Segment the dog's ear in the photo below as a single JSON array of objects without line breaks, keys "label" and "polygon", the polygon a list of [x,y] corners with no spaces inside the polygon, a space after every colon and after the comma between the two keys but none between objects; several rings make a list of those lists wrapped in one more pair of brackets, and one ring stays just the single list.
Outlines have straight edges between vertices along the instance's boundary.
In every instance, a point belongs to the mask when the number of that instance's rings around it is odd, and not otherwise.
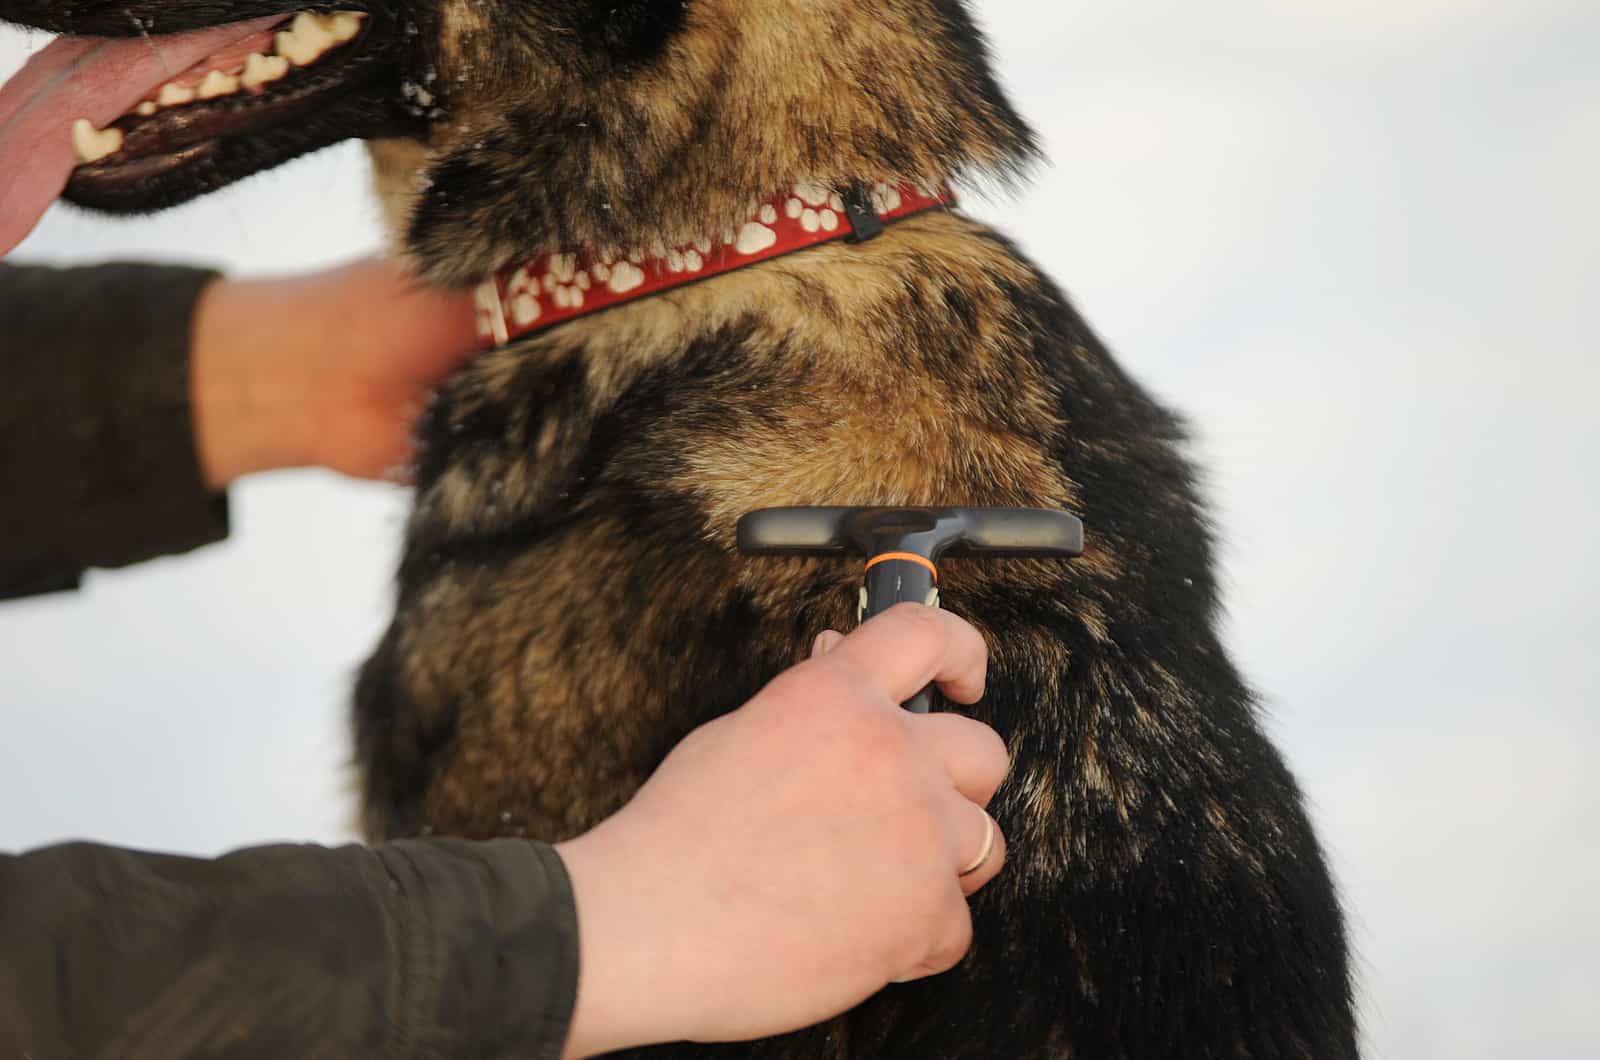
[{"label": "dog's ear", "polygon": [[277,14],[289,15],[298,10],[290,0],[162,0],[0,0],[0,21],[7,22],[63,34],[123,37],[145,34],[156,35],[180,32]]},{"label": "dog's ear", "polygon": [[576,27],[578,44],[587,54],[601,56],[610,62],[626,66],[645,62],[660,54],[667,41],[683,26],[689,0],[575,0],[568,21]]}]

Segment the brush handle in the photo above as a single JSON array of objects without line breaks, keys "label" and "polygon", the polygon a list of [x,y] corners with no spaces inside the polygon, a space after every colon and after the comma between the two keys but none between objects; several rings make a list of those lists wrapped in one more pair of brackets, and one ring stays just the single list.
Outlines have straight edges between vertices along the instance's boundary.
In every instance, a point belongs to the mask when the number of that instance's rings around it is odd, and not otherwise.
[{"label": "brush handle", "polygon": [[[867,570],[860,617],[863,622],[899,603],[910,602],[937,607],[939,602],[935,576],[931,567],[911,560],[881,559]],[[933,685],[930,685],[904,703],[905,710],[926,715],[931,709]]]}]

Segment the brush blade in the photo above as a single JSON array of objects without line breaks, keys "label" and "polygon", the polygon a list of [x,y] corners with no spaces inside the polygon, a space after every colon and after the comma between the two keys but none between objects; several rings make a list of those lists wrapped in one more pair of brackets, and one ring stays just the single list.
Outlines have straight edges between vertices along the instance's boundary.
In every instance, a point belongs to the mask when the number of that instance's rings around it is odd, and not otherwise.
[{"label": "brush blade", "polygon": [[765,509],[747,514],[739,520],[737,527],[738,547],[742,552],[776,554],[844,553],[851,545],[847,530],[847,519],[859,509],[840,507],[810,507]]},{"label": "brush blade", "polygon": [[951,550],[975,554],[1009,555],[1024,558],[1080,556],[1084,548],[1084,526],[1080,519],[1066,512],[1034,509],[974,508],[954,511],[966,523],[959,544]]}]

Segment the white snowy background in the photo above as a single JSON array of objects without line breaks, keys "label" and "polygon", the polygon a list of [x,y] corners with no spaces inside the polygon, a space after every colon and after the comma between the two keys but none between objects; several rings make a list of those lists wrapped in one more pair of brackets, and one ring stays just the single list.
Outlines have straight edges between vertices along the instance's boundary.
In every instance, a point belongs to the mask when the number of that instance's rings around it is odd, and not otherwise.
[{"label": "white snowy background", "polygon": [[[1044,136],[1053,164],[1020,200],[969,204],[1015,236],[1063,282],[1136,376],[1190,416],[1225,540],[1230,643],[1269,705],[1272,729],[1303,781],[1348,902],[1359,960],[1366,1040],[1372,1057],[1574,1060],[1599,1056],[1600,947],[1596,681],[1600,452],[1593,409],[1600,386],[1600,7],[1591,0],[1218,0],[1214,3],[996,0],[981,4],[1007,82]],[[0,850],[76,837],[200,854],[276,838],[341,841],[351,836],[345,700],[353,669],[385,623],[404,493],[303,471],[262,477],[233,490],[235,537],[195,556],[92,577],[84,593],[0,607]],[[361,151],[347,145],[154,221],[113,224],[57,208],[14,260],[93,261],[122,256],[206,261],[261,273],[343,261],[378,244]],[[0,30],[0,73],[9,73],[41,40]]]}]

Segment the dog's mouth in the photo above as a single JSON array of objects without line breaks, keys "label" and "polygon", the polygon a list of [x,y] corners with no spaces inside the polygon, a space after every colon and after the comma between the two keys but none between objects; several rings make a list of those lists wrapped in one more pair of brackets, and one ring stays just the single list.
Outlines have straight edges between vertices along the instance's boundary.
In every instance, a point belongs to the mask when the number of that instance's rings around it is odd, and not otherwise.
[{"label": "dog's mouth", "polygon": [[58,194],[81,206],[112,212],[141,212],[172,206],[342,140],[417,132],[419,124],[416,90],[405,93],[395,49],[399,35],[386,15],[354,10],[298,12],[178,34],[117,39],[62,37],[41,51],[0,92],[0,255],[21,239]]},{"label": "dog's mouth", "polygon": [[[238,40],[149,89],[137,105],[101,130],[84,118],[74,119],[72,138],[78,163],[66,189],[69,199],[103,209],[154,208],[181,191],[181,181],[162,180],[201,164],[213,171],[261,168],[264,153],[280,153],[283,149],[322,147],[333,129],[313,128],[367,81],[377,35],[364,12],[304,13]],[[269,152],[273,141],[279,141],[279,152]]]}]

